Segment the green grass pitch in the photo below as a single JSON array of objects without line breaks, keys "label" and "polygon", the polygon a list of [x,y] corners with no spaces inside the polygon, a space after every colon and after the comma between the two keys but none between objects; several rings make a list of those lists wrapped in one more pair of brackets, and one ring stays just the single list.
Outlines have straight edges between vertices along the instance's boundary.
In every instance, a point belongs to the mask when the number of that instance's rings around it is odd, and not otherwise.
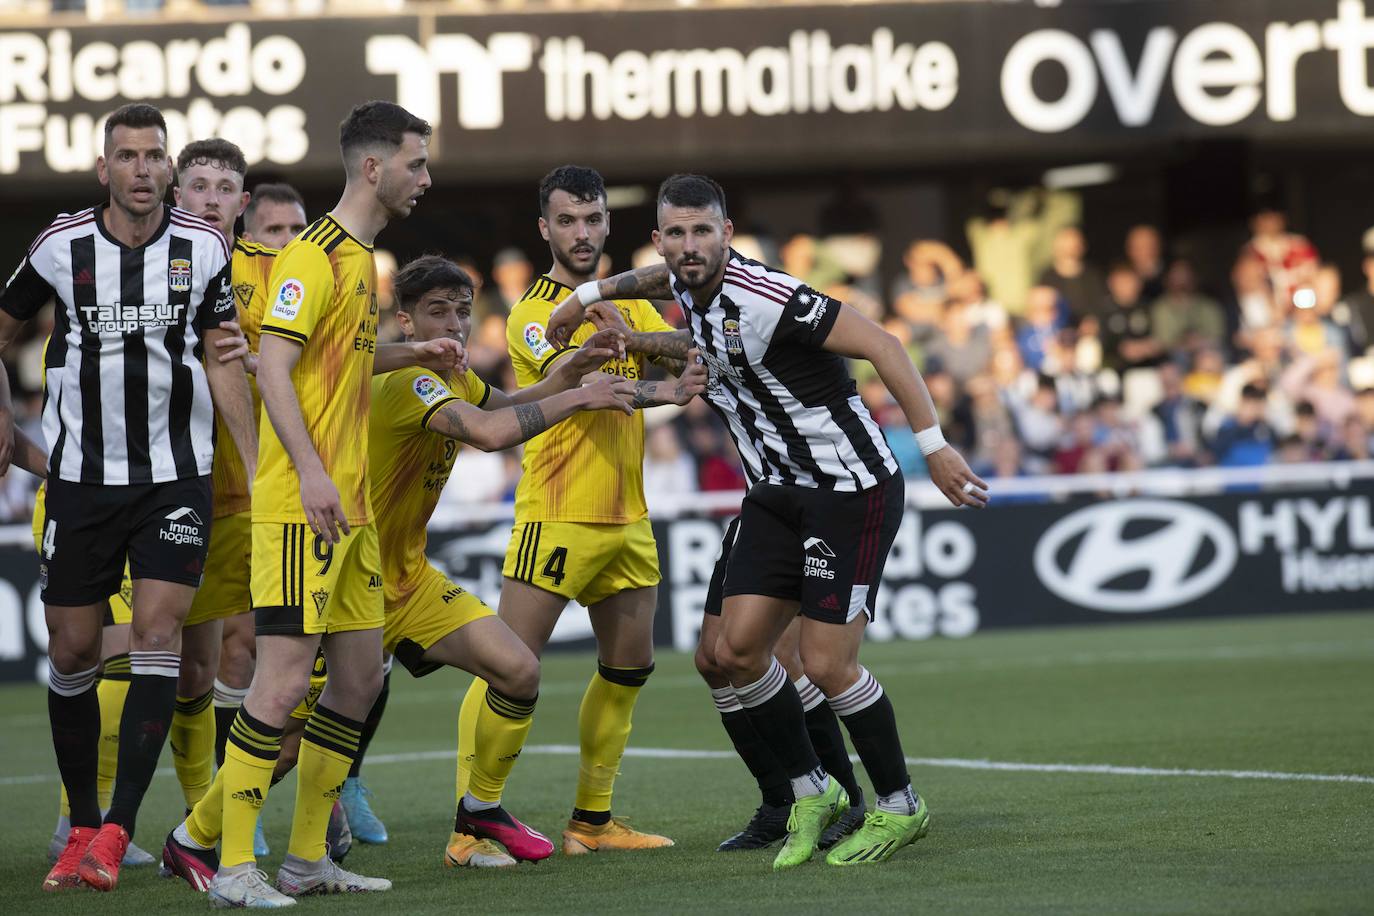
[{"label": "green grass pitch", "polygon": [[[393,879],[396,890],[381,897],[305,899],[295,912],[308,913],[1047,913],[1374,913],[1374,613],[1072,628],[980,635],[965,641],[869,645],[863,657],[894,699],[915,784],[934,814],[930,836],[883,866],[838,870],[818,860],[791,873],[772,874],[772,852],[717,854],[714,846],[745,822],[757,795],[743,765],[731,757],[627,756],[617,785],[616,812],[678,841],[673,850],[564,859],[496,871],[445,869],[441,857],[453,816],[453,745],[464,676],[447,671],[416,682],[398,669],[387,714],[364,772],[392,838],[386,847],[356,846],[348,866]],[[127,869],[115,894],[39,892],[58,793],[41,687],[0,688],[0,898],[7,913],[144,914],[209,909],[182,883],[159,880],[151,869]],[[580,655],[550,655],[529,749],[515,769],[506,800],[512,811],[556,840],[571,803],[578,760],[558,747],[577,744],[576,709],[594,659]],[[664,654],[638,705],[631,748],[725,751],[728,741],[687,655]],[[182,809],[174,777],[162,772],[148,795],[136,840],[155,852]],[[269,798],[265,825],[275,852],[264,863],[270,874],[284,854],[295,781],[288,779]],[[1159,773],[1175,769],[1258,772],[1259,778]],[[976,761],[1070,765],[1057,771],[989,767]],[[1280,779],[1279,774],[1348,774],[1364,781]],[[1090,772],[1074,768],[1096,763],[1144,771]]]}]

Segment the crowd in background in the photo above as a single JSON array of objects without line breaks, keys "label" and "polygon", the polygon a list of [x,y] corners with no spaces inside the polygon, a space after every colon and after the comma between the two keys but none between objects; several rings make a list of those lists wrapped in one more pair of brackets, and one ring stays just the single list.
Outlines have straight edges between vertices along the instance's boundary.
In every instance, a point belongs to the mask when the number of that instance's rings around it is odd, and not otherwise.
[{"label": "crowd in background", "polygon": [[[1035,189],[1012,195],[966,223],[963,240],[910,240],[895,279],[880,276],[882,240],[876,232],[737,236],[736,247],[861,310],[903,341],[930,388],[946,435],[984,478],[1122,471],[1159,467],[1234,466],[1370,457],[1374,416],[1374,228],[1364,235],[1363,284],[1343,290],[1340,272],[1274,208],[1253,215],[1249,240],[1235,254],[1229,276],[1214,289],[1203,288],[1190,261],[1173,256],[1158,227],[1133,226],[1120,246],[1093,243],[1080,226],[1076,195]],[[700,399],[685,409],[662,407],[647,412],[645,480],[651,503],[696,492],[739,489],[745,484],[733,446],[713,412]],[[485,264],[457,257],[478,285],[469,348],[473,370],[506,390],[517,388],[507,353],[505,317],[545,265],[510,247]],[[465,505],[511,500],[519,474],[519,449],[493,455],[465,448],[439,513],[460,513]],[[20,423],[36,435],[41,404],[42,347],[53,321],[48,309],[7,359]],[[902,413],[867,363],[852,366],[860,394],[884,430],[909,479],[924,476],[923,461]],[[24,520],[30,511],[34,480],[23,473],[8,475],[0,489],[0,520]],[[379,340],[399,339],[389,285],[396,259],[378,251],[384,314]],[[618,268],[603,257],[602,272],[648,263],[656,256],[648,246]],[[683,323],[672,303],[660,303],[671,323]]]}]

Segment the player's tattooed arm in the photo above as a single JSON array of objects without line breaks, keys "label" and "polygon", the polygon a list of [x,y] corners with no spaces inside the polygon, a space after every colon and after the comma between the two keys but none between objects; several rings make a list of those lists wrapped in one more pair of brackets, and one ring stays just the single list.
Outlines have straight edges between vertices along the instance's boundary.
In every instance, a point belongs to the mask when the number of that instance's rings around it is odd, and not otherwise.
[{"label": "player's tattooed arm", "polygon": [[708,376],[705,366],[695,361],[695,351],[691,351],[691,365],[680,377],[659,381],[640,381],[635,384],[632,406],[641,408],[667,404],[686,405],[696,396],[704,392]]},{"label": "player's tattooed arm", "polygon": [[598,333],[616,331],[622,335],[624,348],[628,351],[641,353],[670,374],[676,376],[681,375],[686,368],[685,353],[692,343],[690,332],[684,330],[667,334],[672,340],[659,339],[667,332],[638,332],[630,330],[619,310],[611,302],[598,302],[586,309],[586,317],[598,329]]},{"label": "player's tattooed arm", "polygon": [[[634,298],[653,299],[672,299],[670,275],[666,264],[658,264],[629,271],[596,281],[589,281],[578,289],[554,310],[546,326],[546,337],[557,346],[566,346],[573,333],[585,321],[585,309],[593,303],[592,299],[608,300]],[[591,291],[595,282],[595,293]]]},{"label": "player's tattooed arm", "polygon": [[429,418],[427,426],[431,431],[463,442],[485,451],[496,451],[508,448],[531,439],[580,410],[615,409],[631,414],[632,389],[630,383],[607,374],[587,385],[557,393],[534,403],[517,403],[494,410],[485,410],[456,399],[445,404]]}]

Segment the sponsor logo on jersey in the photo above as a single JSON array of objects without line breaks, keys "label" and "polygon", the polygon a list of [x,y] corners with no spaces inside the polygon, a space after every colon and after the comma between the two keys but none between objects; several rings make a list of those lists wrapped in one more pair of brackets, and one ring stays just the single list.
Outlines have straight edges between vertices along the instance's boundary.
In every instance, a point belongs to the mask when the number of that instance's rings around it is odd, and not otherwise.
[{"label": "sponsor logo on jersey", "polygon": [[823,539],[815,537],[806,538],[803,546],[805,558],[804,576],[830,580],[835,578],[835,571],[829,567],[829,562],[837,556]]},{"label": "sponsor logo on jersey", "polygon": [[159,532],[159,540],[178,545],[205,546],[206,538],[203,532],[204,522],[191,507],[181,507],[167,514],[164,518],[165,523]]},{"label": "sponsor logo on jersey", "polygon": [[810,311],[800,316],[794,316],[794,320],[809,325],[814,331],[828,311],[828,300],[825,296],[805,291],[798,293],[798,301],[801,307],[809,307]]},{"label": "sponsor logo on jersey", "polygon": [[725,343],[725,349],[729,355],[742,355],[743,347],[739,323],[736,319],[724,319],[723,324]]},{"label": "sponsor logo on jersey", "polygon": [[171,327],[179,324],[186,306],[182,303],[127,305],[118,302],[112,305],[79,306],[88,330],[93,334],[133,332],[144,328]]},{"label": "sponsor logo on jersey", "polygon": [[282,282],[275,298],[272,311],[272,315],[283,320],[291,321],[297,316],[304,296],[304,286],[300,280],[292,278]]},{"label": "sponsor logo on jersey", "polygon": [[421,375],[414,380],[413,387],[416,395],[426,407],[430,406],[450,395],[448,389],[439,381],[428,375]]},{"label": "sponsor logo on jersey", "polygon": [[168,282],[170,290],[177,292],[187,292],[191,289],[192,269],[190,260],[182,258],[174,258],[169,261],[168,274]]},{"label": "sponsor logo on jersey", "polygon": [[553,345],[546,340],[543,326],[532,321],[524,328],[524,339],[527,346],[535,358],[541,360],[554,350]]}]

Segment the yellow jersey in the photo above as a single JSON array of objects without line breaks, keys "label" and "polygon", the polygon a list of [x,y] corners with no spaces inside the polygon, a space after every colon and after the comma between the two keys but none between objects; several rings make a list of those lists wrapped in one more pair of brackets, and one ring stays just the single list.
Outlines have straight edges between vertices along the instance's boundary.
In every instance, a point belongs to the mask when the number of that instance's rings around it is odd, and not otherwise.
[{"label": "yellow jersey", "polygon": [[407,368],[372,377],[373,410],[369,423],[369,459],[372,472],[372,503],[378,513],[376,524],[380,545],[386,609],[391,610],[404,604],[421,581],[426,565],[426,527],[451,472],[460,442],[429,430],[427,423],[444,405],[459,399],[481,408],[490,396],[490,387],[472,371],[450,379],[420,368]]},{"label": "yellow jersey", "polygon": [[[644,420],[640,411],[628,416],[616,410],[580,412],[524,444],[523,472],[516,491],[515,523],[550,521],[613,524],[627,524],[648,516],[643,491]],[[512,309],[507,326],[508,346],[518,383],[523,388],[541,381],[560,353],[547,339],[545,329],[551,313],[573,290],[542,275]],[[615,303],[631,330],[651,332],[674,330],[647,300],[620,300]],[[645,356],[629,352],[626,359],[609,361],[600,370],[632,380],[644,379]],[[571,346],[578,346],[596,331],[586,322],[572,335]]]},{"label": "yellow jersey", "polygon": [[[302,353],[291,374],[305,426],[324,467],[337,489],[349,525],[368,525],[371,517],[368,469],[367,428],[372,388],[371,381],[379,313],[373,249],[355,239],[327,214],[282,248],[272,271],[261,334],[278,336],[302,345]],[[252,502],[253,522],[307,523],[300,501],[299,476],[264,409],[260,421],[260,448]]]},{"label": "yellow jersey", "polygon": [[[232,253],[232,281],[237,311],[237,319],[252,351],[256,352],[271,272],[278,251],[241,238],[236,241]],[[217,519],[251,510],[251,502],[246,470],[227,427],[218,411],[215,418],[216,444],[212,474],[213,498],[213,517]],[[261,403],[254,378],[249,375],[249,385],[255,417],[259,416]],[[217,354],[206,353],[206,360],[215,359]]]}]

